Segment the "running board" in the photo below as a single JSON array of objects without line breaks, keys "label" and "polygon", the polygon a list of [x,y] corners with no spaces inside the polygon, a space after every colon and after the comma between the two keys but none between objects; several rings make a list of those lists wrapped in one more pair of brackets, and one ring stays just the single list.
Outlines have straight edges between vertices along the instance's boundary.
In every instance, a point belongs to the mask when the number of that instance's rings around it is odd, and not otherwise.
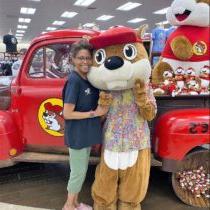
[{"label": "running board", "polygon": [[[68,163],[69,161],[69,157],[68,155],[58,154],[40,153],[36,152],[25,152],[21,154],[20,155],[13,158],[12,157],[12,161],[17,162],[29,162],[46,163]],[[99,157],[90,156],[90,158],[89,163],[94,165],[99,163],[100,159]],[[162,166],[162,164],[159,160],[158,162],[152,155],[152,160],[151,165],[154,166]]]},{"label": "running board", "polygon": [[[54,154],[45,153],[29,152],[25,152],[19,155],[11,159],[15,162],[28,162],[45,163],[68,163],[69,161],[69,157],[68,155]],[[91,155],[89,162],[91,164],[97,164],[99,161],[100,160],[99,157],[92,157]]]}]

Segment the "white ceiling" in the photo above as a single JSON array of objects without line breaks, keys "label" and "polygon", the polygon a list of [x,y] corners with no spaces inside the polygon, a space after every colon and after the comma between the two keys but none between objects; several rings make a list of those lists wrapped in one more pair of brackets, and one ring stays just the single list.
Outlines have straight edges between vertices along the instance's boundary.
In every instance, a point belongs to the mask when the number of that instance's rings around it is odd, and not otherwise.
[{"label": "white ceiling", "polygon": [[[13,34],[15,34],[17,29],[18,21],[18,17],[28,18],[32,18],[31,23],[27,24],[28,28],[22,40],[24,42],[28,42],[32,39],[37,36],[48,27],[69,28],[73,28],[78,27],[79,23],[84,24],[88,22],[94,22],[99,25],[102,30],[114,25],[123,25],[128,26],[133,28],[137,28],[138,26],[146,23],[149,24],[150,29],[153,28],[155,23],[166,20],[165,15],[159,15],[153,14],[154,11],[170,6],[172,0],[131,0],[129,1],[142,3],[142,5],[130,11],[120,11],[115,9],[130,0],[97,0],[88,7],[90,8],[75,6],[73,5],[76,0],[41,0],[41,2],[33,2],[29,0],[0,0],[0,38],[4,35],[8,33],[11,28]],[[34,15],[20,15],[20,7],[32,7],[37,9]],[[73,18],[69,19],[60,17],[64,11],[72,11],[80,13]],[[104,22],[95,20],[98,17],[102,15],[111,15],[115,17],[108,21]],[[141,18],[145,18],[148,20],[138,23],[127,23],[128,20],[138,17]],[[56,20],[64,20],[67,22],[62,26],[53,26],[52,23]]]}]

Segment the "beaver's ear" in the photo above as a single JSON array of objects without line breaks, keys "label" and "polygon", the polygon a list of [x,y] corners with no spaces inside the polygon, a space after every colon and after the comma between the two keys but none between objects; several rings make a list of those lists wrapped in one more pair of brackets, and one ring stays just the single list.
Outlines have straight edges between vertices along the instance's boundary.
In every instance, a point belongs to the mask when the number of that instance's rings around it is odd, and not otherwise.
[{"label": "beaver's ear", "polygon": [[209,5],[210,5],[210,0],[196,0],[198,4],[199,3],[205,3]]},{"label": "beaver's ear", "polygon": [[143,38],[145,33],[148,28],[148,24],[145,24],[141,26],[136,30],[138,35],[140,38],[141,40]]},{"label": "beaver's ear", "polygon": [[89,41],[91,38],[91,36],[85,35],[83,35],[82,38],[83,39],[87,41]]}]

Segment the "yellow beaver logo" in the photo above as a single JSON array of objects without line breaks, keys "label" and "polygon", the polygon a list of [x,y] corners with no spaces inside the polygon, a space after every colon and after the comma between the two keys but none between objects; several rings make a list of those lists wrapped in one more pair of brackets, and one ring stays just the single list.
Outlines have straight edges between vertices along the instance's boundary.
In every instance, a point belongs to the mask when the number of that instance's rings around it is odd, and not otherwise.
[{"label": "yellow beaver logo", "polygon": [[55,98],[51,98],[42,102],[42,104],[41,104],[38,112],[38,116],[39,122],[41,126],[45,131],[51,135],[56,136],[63,136],[64,134],[64,119],[62,113],[63,107],[63,103],[61,99]]},{"label": "yellow beaver logo", "polygon": [[205,54],[207,50],[207,46],[205,42],[201,41],[196,42],[193,46],[193,51],[195,55],[204,55]]}]

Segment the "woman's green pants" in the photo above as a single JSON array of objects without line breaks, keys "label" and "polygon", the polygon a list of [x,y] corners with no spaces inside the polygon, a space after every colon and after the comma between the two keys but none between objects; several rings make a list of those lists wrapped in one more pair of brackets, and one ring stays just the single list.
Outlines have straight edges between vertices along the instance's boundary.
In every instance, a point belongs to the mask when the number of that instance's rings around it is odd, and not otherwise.
[{"label": "woman's green pants", "polygon": [[83,184],[84,183],[88,167],[89,159],[90,155],[91,147],[87,147],[89,148],[77,149],[73,149],[69,148],[69,155],[70,161],[69,159],[70,167],[70,177],[68,183],[67,189],[69,194],[75,194],[80,192]]}]

